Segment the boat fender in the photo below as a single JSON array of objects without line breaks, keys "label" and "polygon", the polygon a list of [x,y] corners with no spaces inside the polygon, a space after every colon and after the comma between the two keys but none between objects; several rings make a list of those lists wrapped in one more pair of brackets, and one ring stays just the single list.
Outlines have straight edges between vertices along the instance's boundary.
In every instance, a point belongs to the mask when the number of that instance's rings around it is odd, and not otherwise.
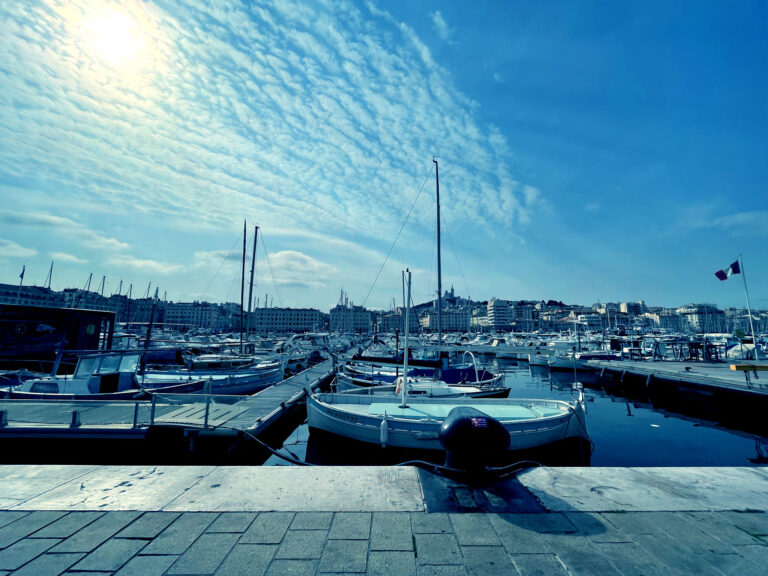
[{"label": "boat fender", "polygon": [[388,442],[389,429],[386,412],[385,411],[384,417],[380,425],[380,443],[382,448],[385,448]]},{"label": "boat fender", "polygon": [[452,409],[448,414],[440,428],[439,441],[446,451],[445,460],[445,466],[452,468],[472,472],[485,471],[486,462],[494,455],[504,451],[508,448],[510,441],[509,433],[498,420],[471,406],[459,406]]}]

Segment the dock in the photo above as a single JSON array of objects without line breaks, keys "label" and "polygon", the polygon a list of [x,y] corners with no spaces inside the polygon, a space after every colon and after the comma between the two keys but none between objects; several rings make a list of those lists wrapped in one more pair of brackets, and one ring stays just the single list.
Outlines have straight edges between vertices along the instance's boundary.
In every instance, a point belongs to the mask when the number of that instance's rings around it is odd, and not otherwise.
[{"label": "dock", "polygon": [[56,441],[61,445],[53,449],[82,450],[72,440],[97,444],[101,450],[111,441],[121,441],[125,447],[136,443],[135,452],[157,455],[161,444],[167,444],[168,452],[191,451],[195,440],[202,436],[216,436],[231,443],[244,435],[256,437],[266,434],[301,402],[306,392],[326,382],[333,373],[332,360],[327,360],[251,396],[234,396],[199,394],[153,394],[151,400],[119,401],[40,401],[0,399],[0,442],[7,456],[25,455],[18,447],[33,448],[50,445],[39,442]]},{"label": "dock", "polygon": [[126,575],[135,574],[168,575],[194,574],[274,576],[283,574],[450,575],[550,575],[679,574],[763,576],[768,558],[768,468],[536,468],[490,486],[467,487],[410,467],[289,467],[145,466],[33,466],[0,466],[0,571],[17,575],[78,573]]}]

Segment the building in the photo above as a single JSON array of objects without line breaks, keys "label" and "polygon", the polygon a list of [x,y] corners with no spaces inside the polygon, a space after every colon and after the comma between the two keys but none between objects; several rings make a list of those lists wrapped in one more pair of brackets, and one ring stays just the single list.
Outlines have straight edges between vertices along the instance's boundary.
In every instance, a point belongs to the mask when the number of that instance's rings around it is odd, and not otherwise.
[{"label": "building", "polygon": [[503,331],[511,329],[511,318],[509,301],[503,300],[499,300],[494,297],[487,303],[487,324],[490,329],[494,331]]},{"label": "building", "polygon": [[[470,328],[470,314],[468,310],[464,311],[453,311],[443,310],[441,316],[442,332],[469,332]],[[431,311],[419,319],[420,327],[430,331],[437,332],[438,328],[438,315],[436,311]]]},{"label": "building", "polygon": [[270,333],[294,333],[320,330],[323,326],[323,315],[319,310],[306,308],[258,308],[251,312],[247,326],[248,332],[261,334]]},{"label": "building", "polygon": [[330,310],[330,330],[341,332],[370,332],[372,328],[371,312],[360,306],[355,306],[351,304],[339,304]]},{"label": "building", "polygon": [[63,304],[62,294],[47,288],[35,286],[22,286],[20,290],[18,285],[0,284],[0,304],[9,304],[25,306],[61,307]]}]

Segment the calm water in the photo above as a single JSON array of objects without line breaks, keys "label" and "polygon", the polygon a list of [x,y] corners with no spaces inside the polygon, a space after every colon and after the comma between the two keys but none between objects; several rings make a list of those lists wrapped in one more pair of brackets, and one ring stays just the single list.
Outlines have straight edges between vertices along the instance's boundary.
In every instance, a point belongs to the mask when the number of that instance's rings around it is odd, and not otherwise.
[{"label": "calm water", "polygon": [[[768,449],[768,439],[719,427],[714,423],[654,409],[649,403],[635,402],[609,395],[597,387],[597,381],[593,375],[579,372],[579,380],[585,383],[585,395],[587,399],[588,427],[595,447],[591,459],[591,466],[748,466],[757,464],[758,451],[756,443],[761,443],[763,450]],[[310,437],[308,427],[304,423],[294,430],[285,441],[284,447],[301,460],[308,460],[318,464],[391,464],[385,453],[378,449],[367,449],[322,437]],[[540,398],[570,400],[570,386],[574,379],[573,372],[558,372],[550,374],[547,368],[530,367],[526,364],[519,365],[513,361],[492,360],[484,364],[491,370],[504,372],[506,384],[511,390],[510,397]],[[286,465],[285,461],[272,455],[264,465]]]}]

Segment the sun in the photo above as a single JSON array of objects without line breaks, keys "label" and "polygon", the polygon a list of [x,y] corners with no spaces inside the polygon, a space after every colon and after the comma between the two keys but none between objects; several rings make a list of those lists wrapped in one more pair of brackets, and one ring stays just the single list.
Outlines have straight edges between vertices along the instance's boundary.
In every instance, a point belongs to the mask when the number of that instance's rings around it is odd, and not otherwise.
[{"label": "sun", "polygon": [[130,14],[111,8],[104,8],[103,10],[92,13],[83,23],[84,39],[105,59],[113,64],[125,63],[134,59],[139,51],[144,47],[145,43],[139,24]]}]

